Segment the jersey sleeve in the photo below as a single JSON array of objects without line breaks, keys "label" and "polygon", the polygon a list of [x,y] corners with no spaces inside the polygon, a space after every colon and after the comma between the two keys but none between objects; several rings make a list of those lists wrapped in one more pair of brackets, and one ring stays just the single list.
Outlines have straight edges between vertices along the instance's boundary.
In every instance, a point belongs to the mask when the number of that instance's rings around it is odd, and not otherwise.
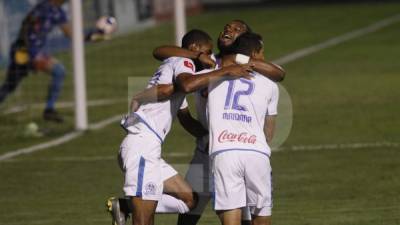
[{"label": "jersey sleeve", "polygon": [[180,107],[180,109],[184,109],[188,107],[188,101],[187,103],[186,97],[185,97]]},{"label": "jersey sleeve", "polygon": [[192,60],[187,58],[180,58],[175,62],[174,69],[174,80],[179,74],[184,73],[194,74],[196,70],[195,66]]},{"label": "jersey sleeve", "polygon": [[277,115],[278,113],[278,109],[279,93],[279,89],[277,85],[276,84],[272,86],[272,94],[268,104],[267,111],[267,116]]}]

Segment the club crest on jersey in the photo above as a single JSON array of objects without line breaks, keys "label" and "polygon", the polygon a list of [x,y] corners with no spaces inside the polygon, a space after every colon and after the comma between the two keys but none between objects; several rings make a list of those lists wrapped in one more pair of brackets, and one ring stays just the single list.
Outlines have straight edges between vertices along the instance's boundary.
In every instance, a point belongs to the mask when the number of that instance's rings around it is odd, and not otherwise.
[{"label": "club crest on jersey", "polygon": [[188,68],[190,68],[194,73],[194,67],[193,63],[192,63],[188,61],[184,61],[184,66]]},{"label": "club crest on jersey", "polygon": [[231,142],[238,142],[246,144],[255,144],[257,140],[255,139],[257,139],[256,135],[252,135],[247,133],[248,132],[236,133],[230,132],[227,130],[223,130],[218,137],[218,142],[222,143]]},{"label": "club crest on jersey", "polygon": [[155,184],[151,182],[150,182],[146,184],[144,189],[144,193],[147,195],[155,195],[156,193],[157,188],[156,184]]}]

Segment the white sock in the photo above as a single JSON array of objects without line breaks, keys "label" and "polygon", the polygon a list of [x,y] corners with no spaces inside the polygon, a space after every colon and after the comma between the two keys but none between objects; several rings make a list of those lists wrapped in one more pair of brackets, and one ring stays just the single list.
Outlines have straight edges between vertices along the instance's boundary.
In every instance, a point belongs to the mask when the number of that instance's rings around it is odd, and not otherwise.
[{"label": "white sock", "polygon": [[188,207],[183,201],[176,198],[170,195],[164,194],[163,194],[161,199],[158,203],[156,210],[156,213],[178,213],[183,214],[189,212],[189,208]]}]

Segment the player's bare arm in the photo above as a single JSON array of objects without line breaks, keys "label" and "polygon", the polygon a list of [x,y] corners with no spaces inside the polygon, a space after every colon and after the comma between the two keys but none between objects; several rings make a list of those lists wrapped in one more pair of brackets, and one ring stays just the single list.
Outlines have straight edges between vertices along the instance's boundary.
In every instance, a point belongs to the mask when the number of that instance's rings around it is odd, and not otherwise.
[{"label": "player's bare arm", "polygon": [[267,143],[270,144],[273,138],[275,129],[276,119],[276,115],[269,115],[265,117],[264,130],[265,135]]},{"label": "player's bare arm", "polygon": [[166,100],[174,93],[174,88],[172,84],[160,84],[147,89],[146,89],[132,97],[130,108],[131,112],[135,112],[140,105],[143,104],[154,102],[158,102]]},{"label": "player's bare arm", "polygon": [[279,82],[283,80],[285,76],[286,73],[284,69],[280,66],[273,63],[262,61],[264,60],[258,59],[251,59],[249,63],[250,63],[255,71],[272,80],[276,82]]},{"label": "player's bare arm", "polygon": [[243,78],[250,79],[251,75],[248,73],[252,70],[249,64],[244,64],[242,65],[232,65],[221,68],[221,69],[199,75],[195,75],[187,73],[178,74],[176,84],[178,90],[185,93],[190,93],[206,87],[210,84],[226,79],[235,79],[243,77]]},{"label": "player's bare arm", "polygon": [[199,121],[194,118],[193,117],[190,112],[188,107],[185,107],[187,108],[180,109],[177,114],[177,117],[179,121],[183,128],[193,136],[199,138],[200,138],[208,134],[208,131],[203,127]]},{"label": "player's bare arm", "polygon": [[181,48],[176,46],[172,46],[164,45],[166,46],[161,46],[154,49],[153,53],[153,57],[157,59],[158,60],[162,61],[170,57],[181,57],[188,58],[194,60],[198,60],[202,63],[205,68],[214,68],[216,64],[214,60],[211,59],[210,55],[206,54],[202,52],[189,50],[190,49]]},{"label": "player's bare arm", "polygon": [[281,82],[284,78],[286,73],[282,67],[276,64],[268,62],[265,61],[264,52],[264,47],[263,47],[259,50],[261,51],[254,52],[251,56],[249,63],[250,64],[251,64],[254,70],[264,76],[276,82]]},{"label": "player's bare arm", "polygon": [[157,59],[158,60],[162,61],[170,57],[176,56],[178,57],[182,57],[186,58],[195,59],[197,58],[199,53],[184,48],[176,47],[178,46],[163,45],[165,46],[160,46],[154,49],[153,52],[153,57]]}]

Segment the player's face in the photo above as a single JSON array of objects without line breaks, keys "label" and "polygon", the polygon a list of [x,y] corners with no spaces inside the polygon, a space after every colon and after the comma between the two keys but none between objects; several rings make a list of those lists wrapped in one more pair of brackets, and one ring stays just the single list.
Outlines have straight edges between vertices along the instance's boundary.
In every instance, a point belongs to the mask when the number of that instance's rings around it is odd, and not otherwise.
[{"label": "player's face", "polygon": [[238,21],[231,21],[231,22],[225,25],[224,30],[220,33],[218,41],[220,46],[226,47],[232,45],[234,41],[235,41],[237,37],[246,32],[247,32],[247,29],[245,25]]},{"label": "player's face", "polygon": [[[209,42],[200,44],[194,44],[190,46],[189,45],[189,50],[197,52],[200,52],[206,54],[206,55],[211,56],[213,47],[213,44],[210,40]],[[204,69],[206,69],[205,68],[202,62],[199,61],[201,60],[196,59],[194,62],[196,66],[196,71],[200,71]]]},{"label": "player's face", "polygon": [[207,42],[209,43],[199,45],[199,47],[198,51],[208,55],[211,55],[212,53],[213,46],[212,42]]},{"label": "player's face", "polygon": [[201,52],[205,54],[210,55],[212,54],[213,45],[211,41],[210,41],[206,43],[193,44],[189,46],[189,50],[196,52]]}]

